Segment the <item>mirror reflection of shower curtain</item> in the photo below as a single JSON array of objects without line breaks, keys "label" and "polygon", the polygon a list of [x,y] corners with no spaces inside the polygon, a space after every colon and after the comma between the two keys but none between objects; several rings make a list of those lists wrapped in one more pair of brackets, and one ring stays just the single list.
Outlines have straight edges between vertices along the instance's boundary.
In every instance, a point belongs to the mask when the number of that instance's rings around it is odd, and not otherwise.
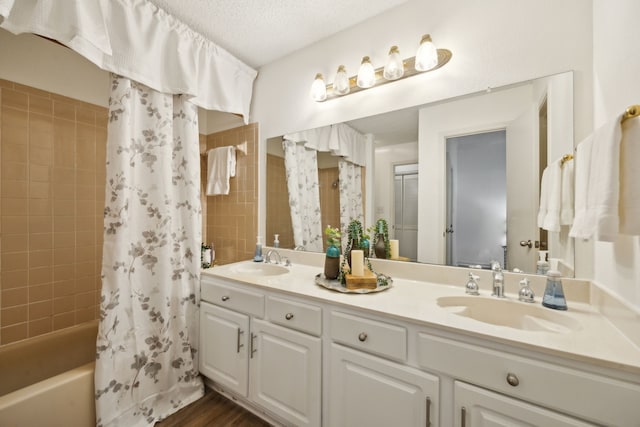
[{"label": "mirror reflection of shower curtain", "polygon": [[305,148],[303,144],[299,144],[285,139],[283,143],[286,176],[294,240],[295,246],[303,246],[307,251],[323,252],[323,243],[321,217],[317,159],[317,150]]},{"label": "mirror reflection of shower curtain", "polygon": [[347,160],[340,158],[338,163],[339,169],[340,212],[340,226],[343,231],[343,248],[346,243],[344,239],[346,239],[346,233],[344,233],[348,226],[351,220],[356,219],[363,223],[364,217],[363,213],[362,186],[362,168]]}]

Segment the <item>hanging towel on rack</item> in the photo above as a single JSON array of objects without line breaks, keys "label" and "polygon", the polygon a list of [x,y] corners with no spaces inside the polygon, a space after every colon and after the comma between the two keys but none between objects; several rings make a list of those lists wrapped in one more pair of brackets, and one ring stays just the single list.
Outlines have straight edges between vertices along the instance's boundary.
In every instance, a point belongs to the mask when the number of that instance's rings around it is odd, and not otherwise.
[{"label": "hanging towel on rack", "polygon": [[212,149],[208,151],[206,195],[228,195],[230,187],[229,179],[235,176],[236,163],[235,146],[226,146]]},{"label": "hanging towel on rack", "polygon": [[569,159],[563,162],[561,160],[561,191],[560,214],[560,225],[570,225],[573,223],[574,215],[574,159]]},{"label": "hanging towel on rack", "polygon": [[587,239],[591,237],[592,231],[587,228],[587,203],[589,178],[590,174],[591,155],[593,135],[591,135],[578,144],[574,160],[575,164],[575,204],[575,216],[569,236],[576,238]]},{"label": "hanging towel on rack", "polygon": [[627,119],[622,125],[622,132],[620,152],[620,198],[619,202],[620,216],[620,233],[630,235],[640,235],[640,116]]},{"label": "hanging towel on rack", "polygon": [[547,166],[543,172],[541,183],[540,202],[538,216],[538,226],[548,231],[559,232],[561,227],[560,217],[562,185],[561,184],[562,177],[561,164],[561,160],[559,159]]}]

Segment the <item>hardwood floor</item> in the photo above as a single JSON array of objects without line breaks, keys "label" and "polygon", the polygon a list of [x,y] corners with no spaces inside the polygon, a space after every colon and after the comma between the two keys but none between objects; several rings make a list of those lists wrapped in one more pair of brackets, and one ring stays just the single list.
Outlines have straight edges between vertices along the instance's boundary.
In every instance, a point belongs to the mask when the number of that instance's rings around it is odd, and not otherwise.
[{"label": "hardwood floor", "polygon": [[205,394],[202,398],[160,422],[156,424],[156,427],[206,427],[210,426],[259,427],[268,427],[270,424],[218,393],[210,389],[206,388]]}]

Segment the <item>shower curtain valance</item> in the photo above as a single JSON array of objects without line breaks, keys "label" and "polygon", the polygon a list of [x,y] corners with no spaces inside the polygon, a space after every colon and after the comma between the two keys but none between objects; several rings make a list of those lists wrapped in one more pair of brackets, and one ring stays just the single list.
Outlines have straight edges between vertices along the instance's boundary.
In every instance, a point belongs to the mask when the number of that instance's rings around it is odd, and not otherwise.
[{"label": "shower curtain valance", "polygon": [[15,34],[32,33],[56,40],[77,52],[101,68],[144,84],[160,92],[170,94],[186,94],[194,104],[205,109],[241,114],[248,123],[253,81],[258,73],[223,49],[194,31],[158,7],[145,0],[0,0],[0,27]]},{"label": "shower curtain valance", "polygon": [[366,162],[366,152],[367,140],[366,136],[360,133],[351,127],[343,123],[331,125],[285,135],[284,134],[283,139],[298,143],[304,143],[305,148],[314,149],[321,152],[330,152],[334,155],[342,157],[351,162],[359,166],[365,166]]}]

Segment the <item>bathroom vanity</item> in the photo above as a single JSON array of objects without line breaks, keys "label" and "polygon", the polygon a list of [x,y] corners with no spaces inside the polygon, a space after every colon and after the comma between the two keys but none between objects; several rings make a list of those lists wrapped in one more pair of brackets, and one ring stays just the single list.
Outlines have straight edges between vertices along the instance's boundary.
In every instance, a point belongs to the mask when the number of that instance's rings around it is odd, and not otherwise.
[{"label": "bathroom vanity", "polygon": [[[315,284],[314,278],[323,268],[295,261],[292,267],[244,262],[214,268],[203,271],[200,319],[200,370],[209,385],[277,424],[303,426],[467,426],[588,426],[593,425],[640,426],[640,349],[590,304],[589,282],[584,282],[583,289],[569,290],[569,312],[558,312],[541,307],[538,293],[535,305],[520,302],[508,289],[506,301],[493,298],[484,286],[480,296],[466,296],[463,282],[446,285],[393,275],[393,287],[385,291],[363,295],[333,292]],[[465,277],[458,269],[451,269],[451,277]],[[421,274],[414,270],[433,266],[412,266],[413,276]]]}]

